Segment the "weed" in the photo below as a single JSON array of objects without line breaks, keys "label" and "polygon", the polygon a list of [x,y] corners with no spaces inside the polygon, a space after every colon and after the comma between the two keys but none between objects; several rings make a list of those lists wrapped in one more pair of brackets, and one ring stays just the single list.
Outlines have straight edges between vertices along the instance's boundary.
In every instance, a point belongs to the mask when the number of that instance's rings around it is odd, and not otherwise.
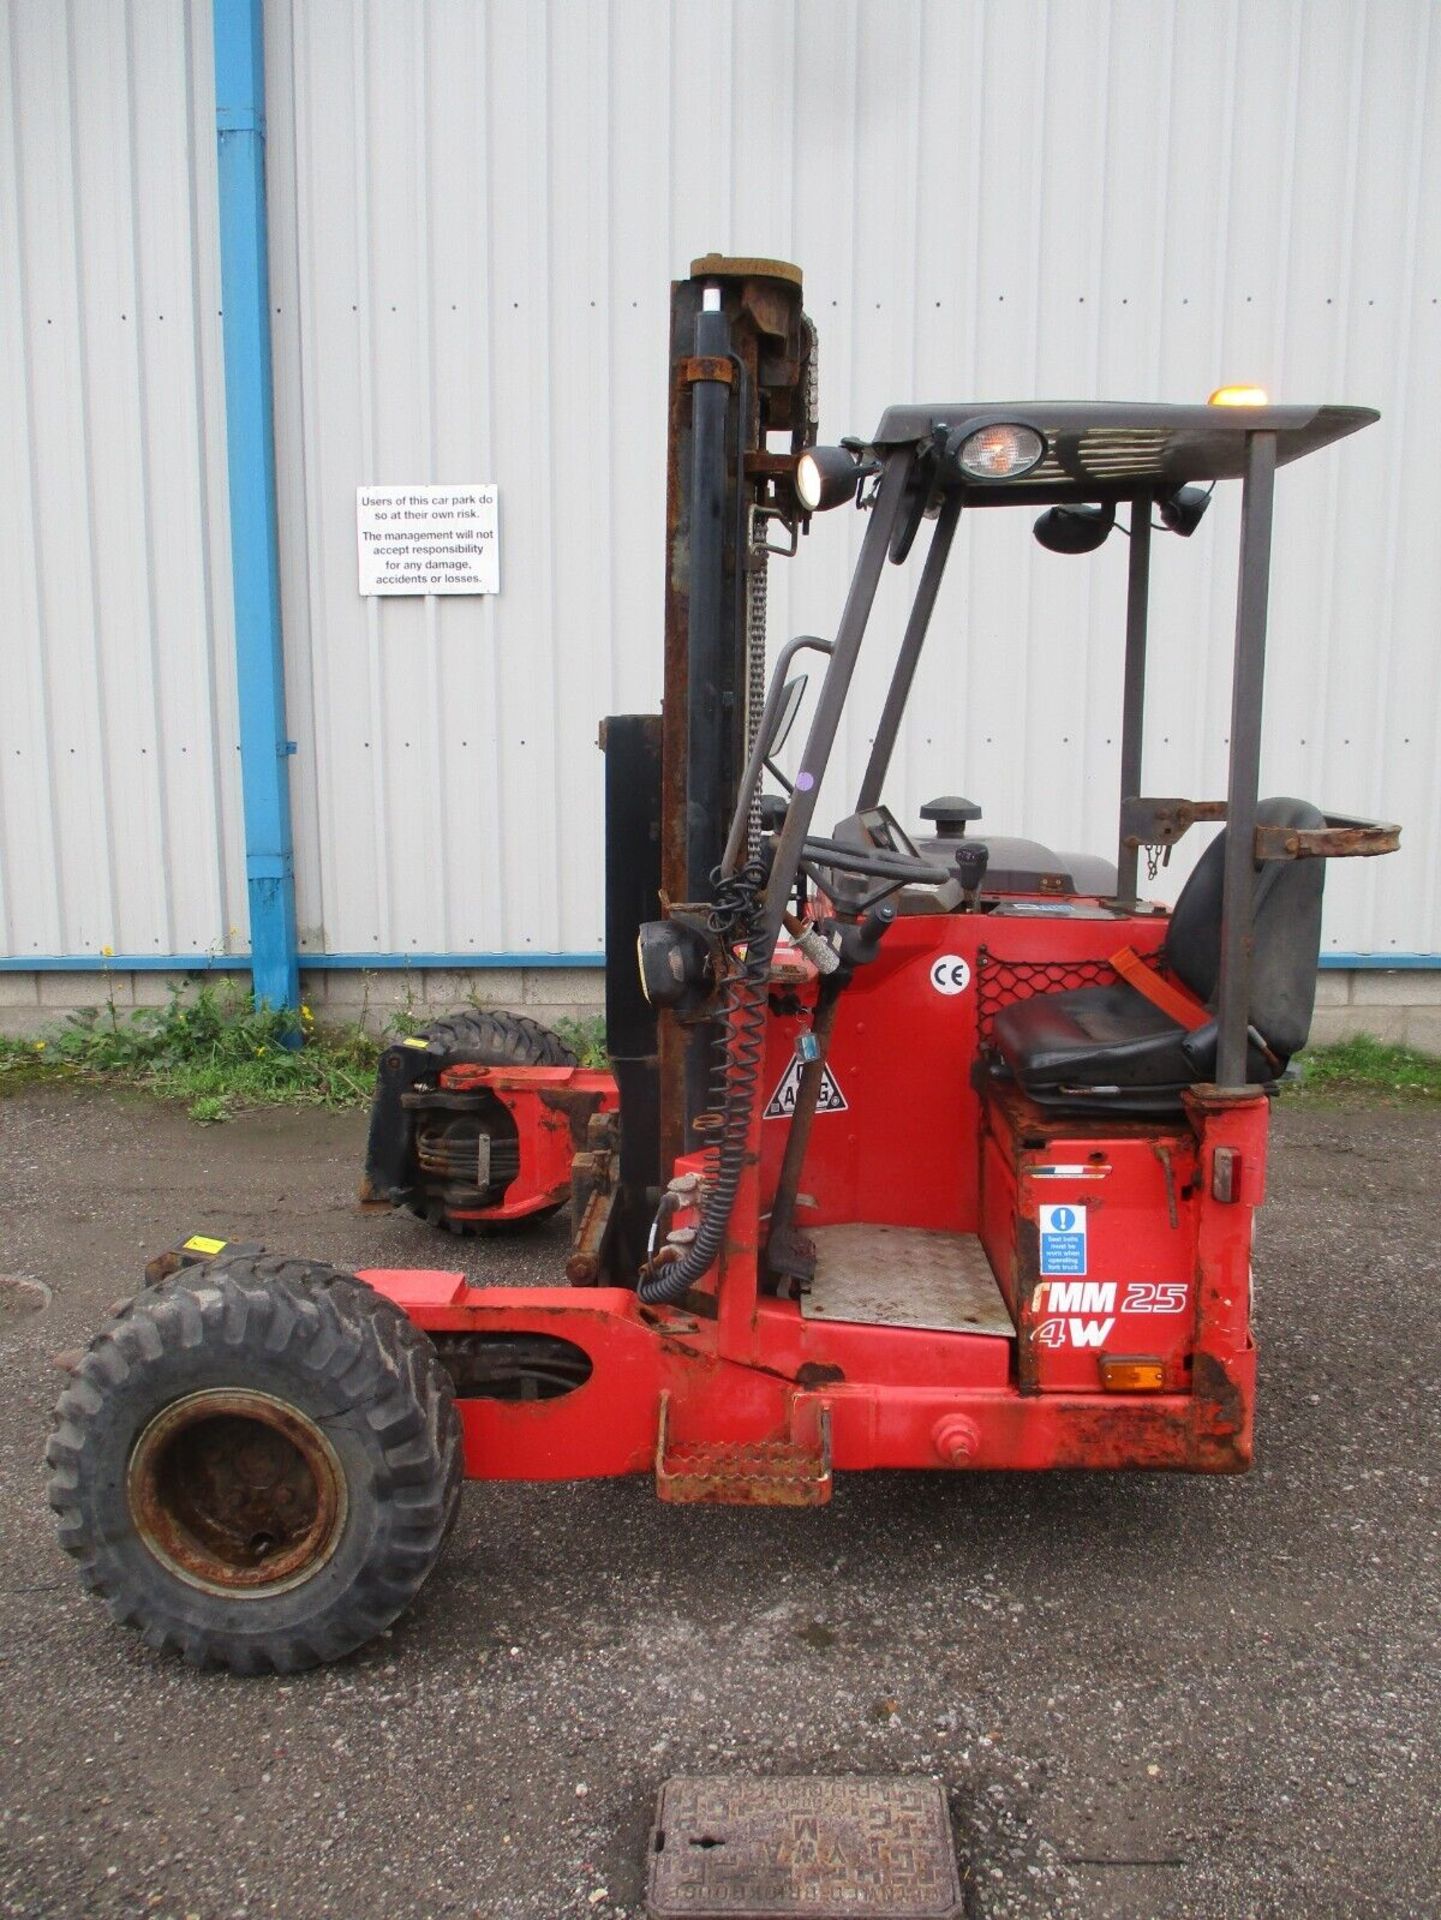
[{"label": "weed", "polygon": [[1337,1091],[1358,1091],[1394,1093],[1415,1098],[1441,1099],[1441,1059],[1409,1047],[1387,1043],[1362,1033],[1335,1045],[1307,1049],[1299,1058],[1301,1094]]},{"label": "weed", "polygon": [[369,1100],[379,1047],[360,1027],[318,1030],[308,1008],[278,1011],[256,1006],[250,993],[229,983],[177,990],[164,1007],[121,1012],[111,999],[104,1008],[81,1010],[36,1041],[0,1036],[0,1086],[12,1087],[42,1079],[107,1079],[142,1087],[160,1098],[185,1100],[194,1119],[212,1124],[227,1118],[238,1105],[293,1103],[340,1108],[364,1105]]},{"label": "weed", "polygon": [[564,1018],[554,1021],[554,1031],[575,1053],[584,1068],[606,1068],[609,1063],[606,1045],[606,1030],[603,1015],[593,1015],[579,1020]]}]

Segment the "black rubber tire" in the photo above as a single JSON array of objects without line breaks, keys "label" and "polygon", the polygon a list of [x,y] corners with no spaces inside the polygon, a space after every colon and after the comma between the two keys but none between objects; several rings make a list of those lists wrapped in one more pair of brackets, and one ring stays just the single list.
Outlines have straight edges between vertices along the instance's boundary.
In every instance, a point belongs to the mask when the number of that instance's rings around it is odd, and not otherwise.
[{"label": "black rubber tire", "polygon": [[[222,1666],[236,1673],[290,1672],[344,1657],[385,1629],[412,1603],[435,1564],[457,1513],[462,1473],[461,1432],[450,1378],[427,1338],[398,1308],[354,1276],[315,1261],[221,1256],[127,1300],[90,1345],[57,1403],[46,1460],[60,1543],[78,1561],[82,1581],[153,1648],[175,1650],[196,1666]],[[324,1435],[344,1485],[344,1506],[325,1556],[284,1586],[256,1593],[225,1591],[189,1580],[147,1540],[136,1520],[128,1488],[132,1454],[156,1417],[191,1394],[239,1389],[263,1393]]]},{"label": "black rubber tire", "polygon": [[[467,1009],[430,1023],[417,1037],[445,1049],[445,1065],[466,1064],[489,1066],[578,1066],[578,1056],[557,1034],[529,1017],[502,1011]],[[496,1223],[454,1218],[440,1194],[417,1192],[406,1208],[429,1224],[460,1236],[527,1227],[552,1218],[561,1207],[547,1207],[517,1221]],[[514,1122],[501,1102],[490,1097],[482,1123],[497,1141],[517,1138]],[[487,1204],[498,1205],[511,1181],[495,1182],[487,1197]]]},{"label": "black rubber tire", "polygon": [[578,1056],[559,1036],[530,1017],[497,1010],[469,1008],[431,1022],[417,1037],[444,1047],[449,1057],[447,1064],[460,1062],[491,1066],[578,1066]]}]

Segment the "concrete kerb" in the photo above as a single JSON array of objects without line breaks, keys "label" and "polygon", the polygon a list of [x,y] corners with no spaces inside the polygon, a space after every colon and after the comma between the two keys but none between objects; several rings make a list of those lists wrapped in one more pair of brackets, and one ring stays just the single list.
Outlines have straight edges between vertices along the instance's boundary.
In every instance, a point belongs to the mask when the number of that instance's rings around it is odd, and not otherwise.
[{"label": "concrete kerb", "polygon": [[1367,1007],[1347,1006],[1317,1009],[1313,1017],[1310,1036],[1310,1045],[1327,1046],[1364,1035],[1389,1044],[1405,1044],[1407,1040],[1407,1009],[1372,1005]]},{"label": "concrete kerb", "polygon": [[560,1019],[593,1017],[603,1006],[603,979],[598,969],[529,969],[516,968],[434,969],[316,970],[302,974],[302,996],[320,1020],[334,1023],[359,1022],[375,1033],[383,1030],[399,1014],[418,1021],[471,1006],[533,1011],[534,1016],[549,1025]]},{"label": "concrete kerb", "polygon": [[1346,976],[1350,982],[1350,1003],[1357,1007],[1400,1007],[1404,1008],[1441,1007],[1441,970],[1418,969],[1372,970],[1355,970]]},{"label": "concrete kerb", "polygon": [[1318,1011],[1345,1006],[1350,1003],[1352,974],[1339,970],[1327,970],[1318,973],[1315,1006]]}]

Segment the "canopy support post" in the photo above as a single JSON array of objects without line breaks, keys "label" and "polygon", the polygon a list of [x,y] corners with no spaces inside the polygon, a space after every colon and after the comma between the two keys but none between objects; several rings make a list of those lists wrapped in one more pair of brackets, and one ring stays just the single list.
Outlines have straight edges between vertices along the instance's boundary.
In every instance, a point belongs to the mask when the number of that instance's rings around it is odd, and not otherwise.
[{"label": "canopy support post", "polygon": [[[1130,525],[1120,775],[1121,803],[1141,795],[1148,626],[1152,499],[1149,495],[1133,500]],[[1117,898],[1125,903],[1136,901],[1139,847],[1128,845],[1122,824],[1117,855]]]},{"label": "canopy support post", "polygon": [[1256,866],[1255,847],[1269,578],[1277,440],[1275,432],[1259,431],[1247,435],[1234,663],[1225,861],[1222,904],[1216,1084],[1223,1091],[1241,1092],[1246,1088]]}]

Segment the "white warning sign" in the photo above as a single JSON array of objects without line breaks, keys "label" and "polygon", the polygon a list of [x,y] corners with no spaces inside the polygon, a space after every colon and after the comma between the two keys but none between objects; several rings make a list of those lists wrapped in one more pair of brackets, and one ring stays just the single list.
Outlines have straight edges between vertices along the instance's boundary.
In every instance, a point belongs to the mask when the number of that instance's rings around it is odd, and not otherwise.
[{"label": "white warning sign", "polygon": [[357,489],[357,533],[360,594],[365,595],[491,594],[499,592],[498,531],[498,489],[494,484],[363,486]]},{"label": "white warning sign", "polygon": [[[789,1118],[794,1112],[799,1089],[803,1063],[797,1058],[792,1060],[764,1110],[763,1118]],[[848,1104],[834,1075],[828,1065],[823,1068],[823,1077],[816,1110],[818,1114],[847,1110]]]}]

